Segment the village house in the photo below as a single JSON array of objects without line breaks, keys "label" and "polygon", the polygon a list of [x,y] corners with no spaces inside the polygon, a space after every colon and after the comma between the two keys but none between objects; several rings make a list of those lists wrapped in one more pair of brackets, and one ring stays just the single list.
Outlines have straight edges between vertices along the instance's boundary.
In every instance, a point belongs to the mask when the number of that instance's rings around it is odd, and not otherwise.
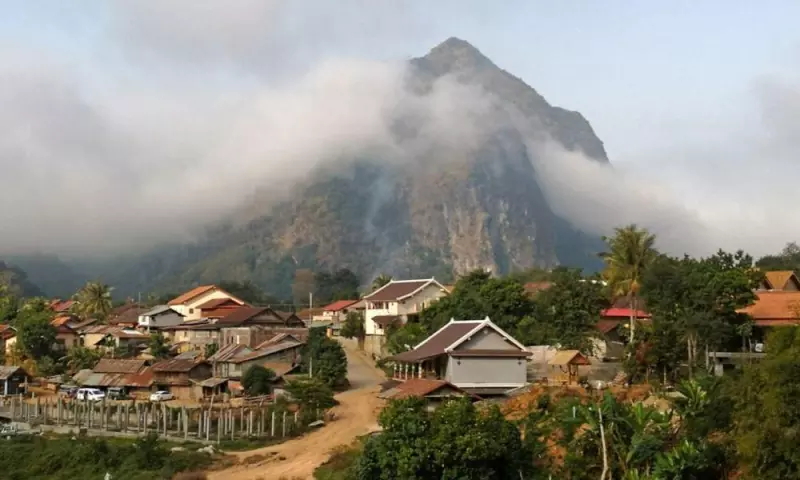
[{"label": "village house", "polygon": [[147,365],[146,361],[135,359],[113,359],[103,358],[91,369],[82,370],[73,376],[73,382],[77,385],[84,387],[97,388],[104,390],[114,387],[122,389],[124,394],[137,398],[146,399],[152,390],[153,382],[153,372]]},{"label": "village house", "polygon": [[165,338],[171,342],[176,347],[178,352],[184,352],[197,349],[203,349],[206,345],[213,344],[219,344],[220,331],[221,326],[216,323],[216,320],[208,319],[200,319],[183,322],[177,325],[164,327],[160,329]]},{"label": "village house", "polygon": [[22,367],[16,366],[0,366],[0,396],[13,395],[21,394],[25,392],[25,386],[33,379]]},{"label": "village house", "polygon": [[57,298],[50,301],[49,305],[51,309],[58,314],[68,313],[74,304],[75,302],[72,300],[62,300]]},{"label": "village house", "polygon": [[314,316],[313,321],[318,322],[343,322],[349,311],[355,310],[354,306],[359,303],[359,300],[340,300],[323,307],[321,314]]},{"label": "village house", "polygon": [[276,311],[268,307],[239,307],[225,317],[218,319],[215,323],[221,330],[221,345],[242,344],[254,345],[258,340],[249,337],[258,335],[258,330],[250,330],[250,327],[257,326],[266,329],[305,328],[305,323],[293,313]]},{"label": "village house", "polygon": [[212,369],[209,362],[186,359],[172,359],[159,362],[151,366],[153,374],[153,384],[157,390],[166,390],[172,393],[176,399],[195,399],[202,398],[203,394],[202,387],[197,384],[212,377]]},{"label": "village house", "polygon": [[449,294],[446,288],[434,279],[430,278],[415,280],[393,280],[364,297],[365,305],[364,319],[366,336],[365,349],[374,356],[384,356],[385,331],[391,324],[402,325],[410,321],[414,321],[421,311],[435,301]]},{"label": "village house", "polygon": [[235,310],[244,306],[230,298],[214,298],[202,304],[197,307],[200,311],[201,318],[210,318],[215,319],[222,318],[230,314]]},{"label": "village house", "polygon": [[451,321],[412,349],[389,358],[394,365],[393,379],[406,380],[413,378],[426,378],[444,380],[461,389],[477,395],[489,395],[502,394],[509,390],[525,385],[527,380],[526,359],[530,354],[524,346],[496,325],[488,317],[483,320]]},{"label": "village house", "polygon": [[223,346],[212,356],[207,359],[212,364],[215,377],[223,378],[240,379],[249,368],[255,365],[283,365],[278,369],[282,371],[297,364],[300,360],[302,349],[305,343],[289,334],[278,334],[253,348],[243,344],[231,344]]},{"label": "village house", "polygon": [[197,287],[175,298],[168,302],[169,306],[183,316],[185,321],[196,320],[202,318],[202,313],[201,306],[207,306],[211,300],[222,299],[227,299],[241,306],[247,305],[244,301],[223,290],[215,285],[206,285]]},{"label": "village house", "polygon": [[114,308],[109,315],[106,323],[109,325],[113,325],[128,328],[135,328],[138,324],[138,319],[139,315],[148,310],[137,303],[129,302]]},{"label": "village house", "polygon": [[800,281],[794,271],[770,271],[766,272],[757,290],[780,291],[790,291],[795,292],[800,291]]},{"label": "village house", "polygon": [[446,381],[426,378],[414,378],[402,382],[393,380],[384,383],[379,398],[390,400],[395,400],[413,397],[424,398],[427,402],[427,410],[432,411],[443,403],[448,400],[466,397],[473,401],[478,401],[482,399],[479,396],[471,394]]},{"label": "village house", "polygon": [[137,319],[138,327],[148,332],[162,329],[166,327],[182,324],[185,318],[177,311],[166,305],[159,305],[140,313]]},{"label": "village house", "polygon": [[56,342],[55,349],[65,351],[80,344],[80,338],[78,333],[66,324],[60,324],[62,325],[54,326],[56,329]]},{"label": "village house", "polygon": [[84,329],[80,336],[82,345],[90,349],[105,349],[126,347],[135,348],[146,345],[150,338],[148,335],[133,329],[110,325],[93,325]]}]

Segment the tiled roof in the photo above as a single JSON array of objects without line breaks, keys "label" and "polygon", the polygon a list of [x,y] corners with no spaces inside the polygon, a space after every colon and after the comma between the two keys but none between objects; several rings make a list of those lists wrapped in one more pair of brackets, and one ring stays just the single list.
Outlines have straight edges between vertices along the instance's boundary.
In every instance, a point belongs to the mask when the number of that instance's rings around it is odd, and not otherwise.
[{"label": "tiled roof", "polygon": [[349,307],[354,304],[358,302],[358,300],[339,300],[328,305],[323,308],[324,311],[338,312],[339,311]]},{"label": "tiled roof", "polygon": [[92,370],[95,373],[137,373],[145,367],[145,360],[129,359],[113,359],[103,358],[96,364]]},{"label": "tiled roof", "polygon": [[749,314],[753,319],[756,325],[767,326],[777,320],[783,321],[785,323],[800,323],[800,292],[786,291],[774,290],[776,291],[756,291],[757,299],[755,303],[743,309],[738,312]]},{"label": "tiled roof", "polygon": [[445,353],[445,349],[480,325],[483,321],[454,321],[449,323],[433,334],[427,339],[413,350],[401,353],[391,358],[400,361],[419,361],[441,355]]},{"label": "tiled roof", "polygon": [[321,307],[316,308],[308,308],[300,310],[295,314],[302,320],[311,321],[313,317],[317,315],[321,315],[325,310]]},{"label": "tiled roof", "polygon": [[179,372],[179,373],[191,371],[194,367],[202,363],[204,363],[189,359],[173,359],[161,361],[151,366],[154,372]]},{"label": "tiled roof", "polygon": [[55,326],[57,334],[72,334],[77,335],[77,333],[71,328],[66,324],[60,324],[62,325]]},{"label": "tiled roof", "polygon": [[205,285],[203,286],[199,286],[182,294],[168,302],[168,306],[181,305],[190,301],[195,298],[213,289],[218,288],[214,285]]},{"label": "tiled roof", "polygon": [[393,280],[370,294],[364,297],[365,300],[374,301],[398,301],[411,295],[429,284],[433,284],[446,291],[446,289],[434,279],[429,279],[409,280],[397,281]]},{"label": "tiled roof", "polygon": [[791,279],[798,287],[800,285],[793,271],[789,270],[790,271],[771,271],[765,272],[765,279],[773,290],[784,290],[787,284]]}]

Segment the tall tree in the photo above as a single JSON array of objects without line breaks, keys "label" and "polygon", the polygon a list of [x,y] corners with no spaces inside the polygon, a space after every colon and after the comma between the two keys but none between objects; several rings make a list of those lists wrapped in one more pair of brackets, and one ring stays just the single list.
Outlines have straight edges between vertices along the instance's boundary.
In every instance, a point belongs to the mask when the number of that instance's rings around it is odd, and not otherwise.
[{"label": "tall tree", "polygon": [[419,316],[420,323],[431,333],[453,319],[460,320],[474,320],[488,317],[502,329],[512,332],[520,320],[534,313],[535,305],[525,290],[523,283],[511,278],[493,278],[488,272],[477,270],[462,277],[457,281],[451,294],[438,300],[422,311]]},{"label": "tall tree", "polygon": [[29,358],[36,359],[50,355],[52,349],[56,339],[56,329],[51,324],[53,316],[52,311],[33,308],[22,308],[13,323],[17,333],[17,343],[23,354]]},{"label": "tall tree", "polygon": [[363,345],[366,334],[365,330],[363,313],[359,311],[351,311],[347,313],[343,326],[340,331],[340,335],[345,338],[356,339],[358,342],[359,348],[363,349]]},{"label": "tall tree", "polygon": [[169,354],[169,345],[165,337],[159,332],[157,333],[151,334],[148,344],[150,350],[150,354],[157,359],[161,359],[166,358]]},{"label": "tall tree", "polygon": [[392,278],[389,274],[382,273],[373,279],[371,286],[371,290],[374,291],[382,287],[392,281]]},{"label": "tall tree", "polygon": [[268,395],[272,390],[272,383],[276,376],[274,371],[263,366],[259,365],[254,365],[246,370],[242,378],[242,384],[248,396]]},{"label": "tall tree", "polygon": [[519,336],[527,342],[532,335],[528,329],[532,328],[541,331],[546,328],[550,335],[547,344],[556,344],[565,349],[576,349],[588,355],[594,354],[592,338],[597,337],[597,324],[602,310],[608,306],[608,301],[601,283],[598,278],[584,278],[579,269],[559,268],[552,273],[552,285],[538,294],[536,300],[535,322],[521,322],[518,330]]},{"label": "tall tree", "polygon": [[95,318],[101,320],[106,320],[113,307],[112,292],[113,288],[100,282],[88,282],[85,286],[78,291],[74,296],[73,312],[77,315],[84,319]]},{"label": "tall tree", "polygon": [[626,297],[631,310],[630,321],[630,340],[634,344],[636,322],[635,313],[638,308],[638,298],[642,279],[646,271],[658,255],[654,247],[655,237],[648,230],[640,228],[633,224],[625,227],[616,228],[614,236],[604,238],[607,244],[608,250],[603,255],[606,265],[603,275],[612,290],[613,295]]},{"label": "tall tree", "polygon": [[314,282],[315,286],[314,291],[315,295],[321,303],[327,303],[338,300],[342,300],[355,299],[359,298],[358,289],[360,282],[357,276],[350,269],[344,268],[329,272],[317,272],[314,277]]}]

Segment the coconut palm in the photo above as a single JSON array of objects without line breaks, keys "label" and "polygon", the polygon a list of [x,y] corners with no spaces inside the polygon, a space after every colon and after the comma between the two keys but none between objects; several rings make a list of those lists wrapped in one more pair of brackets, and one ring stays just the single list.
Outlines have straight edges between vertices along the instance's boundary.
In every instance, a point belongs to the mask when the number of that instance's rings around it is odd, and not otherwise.
[{"label": "coconut palm", "polygon": [[103,320],[107,318],[113,307],[111,292],[113,288],[105,284],[98,282],[89,282],[75,294],[73,298],[75,302],[73,306],[74,313],[84,319],[95,318]]},{"label": "coconut palm", "polygon": [[614,296],[626,296],[630,310],[630,340],[632,344],[635,340],[635,318],[638,307],[638,296],[643,276],[646,271],[656,258],[657,252],[654,247],[655,237],[648,230],[638,228],[634,223],[627,226],[615,229],[614,236],[604,238],[608,247],[608,251],[602,255],[607,266],[603,274],[604,278],[608,283]]},{"label": "coconut palm", "polygon": [[392,277],[384,273],[381,273],[374,279],[371,286],[373,291],[374,291],[382,287],[392,281]]}]

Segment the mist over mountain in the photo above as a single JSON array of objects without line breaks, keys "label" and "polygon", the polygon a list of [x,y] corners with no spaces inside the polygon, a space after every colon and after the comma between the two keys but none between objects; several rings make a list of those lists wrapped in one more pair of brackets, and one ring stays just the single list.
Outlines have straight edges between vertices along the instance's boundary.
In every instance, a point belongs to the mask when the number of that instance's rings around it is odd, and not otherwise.
[{"label": "mist over mountain", "polygon": [[[608,166],[606,152],[588,122],[579,113],[552,106],[529,85],[498,67],[466,41],[451,37],[420,58],[412,59],[401,71],[401,92],[390,110],[381,111],[389,136],[315,167],[276,203],[268,195],[272,183],[260,184],[258,193],[225,220],[208,229],[199,240],[163,245],[143,254],[73,265],[74,270],[104,279],[125,295],[154,290],[177,290],[194,284],[224,280],[252,280],[273,294],[287,298],[297,269],[318,270],[347,267],[367,281],[380,272],[402,277],[436,276],[445,280],[478,267],[502,273],[533,267],[548,268],[561,264],[596,268],[599,237],[583,233],[557,214],[544,192],[536,168],[554,148],[584,156],[586,161]],[[34,280],[43,269],[18,257],[15,262],[31,269]]]}]

